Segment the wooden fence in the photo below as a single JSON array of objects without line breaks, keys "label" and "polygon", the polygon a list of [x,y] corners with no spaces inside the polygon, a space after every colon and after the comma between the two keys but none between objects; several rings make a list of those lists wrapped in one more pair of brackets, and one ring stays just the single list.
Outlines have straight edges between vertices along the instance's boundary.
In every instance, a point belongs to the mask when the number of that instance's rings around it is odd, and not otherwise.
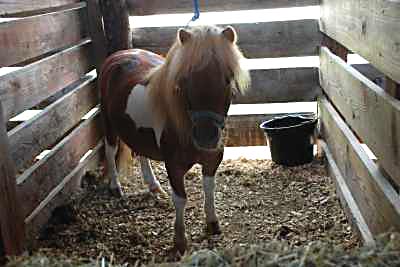
[{"label": "wooden fence", "polygon": [[[103,31],[97,20],[92,17],[101,19],[97,1],[56,0],[24,1],[1,1],[0,9],[0,70],[11,70],[0,76],[0,107],[3,111],[0,115],[0,143],[1,147],[0,166],[0,216],[2,240],[6,254],[19,254],[25,245],[23,241],[24,234],[31,235],[47,221],[53,209],[64,202],[79,187],[81,178],[86,170],[97,168],[102,154],[102,132],[98,110],[86,119],[82,117],[98,105],[97,78],[92,72],[104,56],[94,51],[99,51],[92,40],[100,41]],[[7,128],[9,120],[25,110],[40,110],[36,116]],[[50,150],[45,156],[38,159],[37,157],[43,150]]]},{"label": "wooden fence", "polygon": [[[372,244],[375,235],[391,230],[400,230],[400,198],[399,194],[400,178],[400,86],[400,9],[399,1],[379,0],[375,1],[369,0],[362,1],[348,0],[322,0],[321,5],[322,15],[319,29],[326,35],[324,45],[320,51],[320,82],[324,95],[320,100],[319,105],[321,112],[321,132],[325,142],[323,146],[328,160],[329,168],[337,184],[338,191],[355,228],[359,230],[364,241]],[[347,55],[351,51],[359,54],[385,75],[383,88],[377,85],[346,62]],[[377,160],[371,159],[363,148],[362,143],[366,144],[376,156]]]},{"label": "wooden fence", "polygon": [[[0,217],[1,237],[7,254],[19,254],[23,248],[24,232],[32,234],[37,227],[45,224],[55,206],[63,203],[71,193],[79,187],[80,179],[85,171],[98,166],[102,153],[102,132],[98,109],[87,120],[82,117],[98,105],[97,78],[91,71],[99,67],[105,56],[117,50],[133,46],[164,54],[175,39],[177,27],[132,28],[132,39],[129,35],[128,13],[137,16],[156,14],[192,12],[191,0],[101,0],[104,13],[101,18],[99,0],[80,1],[76,0],[0,1],[0,66],[11,71],[0,76],[0,181]],[[235,104],[249,104],[316,101],[319,96],[320,128],[329,169],[336,183],[343,204],[355,227],[366,242],[372,242],[375,235],[391,228],[400,229],[400,203],[398,191],[400,183],[400,119],[399,84],[400,78],[400,55],[399,51],[400,3],[388,0],[322,0],[322,20],[306,19],[232,24],[239,33],[241,47],[247,58],[270,58],[308,56],[320,56],[321,67],[285,67],[251,70],[252,86],[248,94],[235,100]],[[286,115],[285,111],[278,114],[235,115],[228,118],[226,133],[227,146],[265,145],[264,133],[258,128],[259,122],[277,115]],[[268,1],[248,0],[199,0],[203,11],[227,11],[300,7],[320,4],[319,0],[274,0]],[[9,129],[9,119],[29,109],[41,109],[40,114]],[[374,65],[349,65],[345,60],[349,51],[360,54]],[[377,161],[370,160],[360,142],[367,144],[378,157]],[[384,73],[385,91],[371,81]],[[41,159],[35,159],[45,149],[51,151]]]}]

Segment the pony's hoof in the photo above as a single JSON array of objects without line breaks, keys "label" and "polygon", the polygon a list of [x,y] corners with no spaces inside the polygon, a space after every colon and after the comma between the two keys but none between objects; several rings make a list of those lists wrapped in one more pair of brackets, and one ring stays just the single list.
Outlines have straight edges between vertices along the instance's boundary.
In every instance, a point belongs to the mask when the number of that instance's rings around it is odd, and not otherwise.
[{"label": "pony's hoof", "polygon": [[207,233],[211,235],[220,235],[222,233],[220,228],[219,223],[218,221],[214,222],[207,222]]},{"label": "pony's hoof", "polygon": [[184,255],[187,249],[187,245],[185,241],[184,243],[175,243],[175,244],[172,250],[173,251],[175,252],[176,256],[181,257]]},{"label": "pony's hoof", "polygon": [[115,197],[120,198],[124,197],[123,196],[123,192],[121,188],[119,187],[115,188],[109,188],[110,194]]}]

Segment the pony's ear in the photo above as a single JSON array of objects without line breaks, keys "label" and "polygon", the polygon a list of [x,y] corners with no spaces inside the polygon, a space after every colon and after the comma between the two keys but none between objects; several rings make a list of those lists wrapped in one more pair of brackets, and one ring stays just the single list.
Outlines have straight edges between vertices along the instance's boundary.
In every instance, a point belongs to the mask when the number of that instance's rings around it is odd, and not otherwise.
[{"label": "pony's ear", "polygon": [[192,34],[184,29],[182,28],[180,28],[177,35],[178,39],[183,46],[186,42],[187,42],[192,38]]},{"label": "pony's ear", "polygon": [[235,29],[231,26],[227,26],[222,32],[222,34],[226,39],[232,43],[236,43],[237,39],[237,35]]}]

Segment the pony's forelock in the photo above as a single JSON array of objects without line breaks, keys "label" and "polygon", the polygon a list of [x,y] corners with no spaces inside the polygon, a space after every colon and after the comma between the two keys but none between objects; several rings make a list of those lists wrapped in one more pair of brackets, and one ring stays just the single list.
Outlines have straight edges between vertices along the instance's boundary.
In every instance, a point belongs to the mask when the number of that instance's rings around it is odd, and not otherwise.
[{"label": "pony's forelock", "polygon": [[235,42],[231,42],[225,38],[222,34],[223,29],[215,26],[200,26],[185,30],[191,35],[183,45],[179,39],[179,35],[166,56],[165,63],[152,71],[149,75],[149,87],[154,109],[157,117],[160,120],[171,119],[179,133],[179,137],[182,141],[187,140],[190,132],[190,122],[187,113],[185,109],[184,100],[179,92],[179,84],[181,77],[189,77],[194,72],[203,69],[213,62],[217,62],[221,74],[232,79],[234,86],[235,93],[244,94],[249,87],[250,83],[250,76],[248,71],[242,68],[241,63],[244,57],[237,46]]}]

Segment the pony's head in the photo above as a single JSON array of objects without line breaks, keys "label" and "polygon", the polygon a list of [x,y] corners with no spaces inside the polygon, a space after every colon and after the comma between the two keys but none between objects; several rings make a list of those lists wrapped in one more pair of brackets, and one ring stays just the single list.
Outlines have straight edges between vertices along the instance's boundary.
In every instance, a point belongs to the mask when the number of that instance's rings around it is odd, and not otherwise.
[{"label": "pony's head", "polygon": [[233,95],[244,93],[250,82],[249,73],[240,67],[240,62],[243,57],[236,44],[237,35],[233,27],[220,28],[213,26],[201,26],[188,29],[179,29],[176,40],[167,55],[165,63],[151,75],[156,86],[151,86],[153,93],[153,98],[158,102],[155,107],[158,111],[159,116],[167,116],[173,123],[182,141],[192,140],[193,144],[200,149],[211,150],[216,148],[219,143],[227,114]]}]

